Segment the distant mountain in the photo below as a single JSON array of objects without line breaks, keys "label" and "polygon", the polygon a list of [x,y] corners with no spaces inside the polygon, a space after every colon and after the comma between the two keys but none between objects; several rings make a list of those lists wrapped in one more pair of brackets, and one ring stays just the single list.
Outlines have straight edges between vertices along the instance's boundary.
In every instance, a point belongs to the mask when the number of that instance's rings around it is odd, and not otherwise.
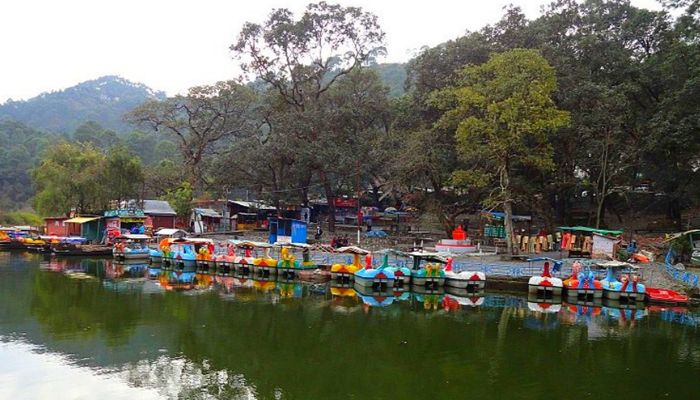
[{"label": "distant mountain", "polygon": [[375,70],[385,85],[389,87],[390,90],[389,95],[392,97],[397,97],[405,93],[404,86],[407,75],[406,68],[406,64],[400,63],[385,63],[383,64],[375,64],[369,67]]},{"label": "distant mountain", "polygon": [[97,79],[84,82],[64,90],[46,93],[25,101],[9,101],[4,104],[0,105],[0,119],[13,119],[33,128],[61,133],[73,132],[78,126],[87,121],[95,121],[103,127],[121,132],[132,129],[122,119],[123,115],[148,99],[166,99],[165,92],[156,91],[143,84],[133,82],[117,76],[104,76]]}]

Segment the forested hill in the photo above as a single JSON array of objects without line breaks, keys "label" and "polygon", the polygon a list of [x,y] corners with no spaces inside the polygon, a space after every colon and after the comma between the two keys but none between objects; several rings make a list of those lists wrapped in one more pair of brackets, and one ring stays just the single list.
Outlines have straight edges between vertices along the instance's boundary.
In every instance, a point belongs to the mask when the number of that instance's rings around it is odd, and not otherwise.
[{"label": "forested hill", "polygon": [[386,63],[382,64],[376,64],[371,66],[371,69],[375,70],[382,81],[390,89],[389,94],[392,97],[397,97],[403,94],[405,90],[404,89],[405,82],[407,75],[406,68],[406,64],[400,63]]},{"label": "forested hill", "polygon": [[133,82],[117,76],[104,76],[97,79],[84,82],[64,90],[45,93],[25,101],[8,101],[0,106],[0,119],[13,119],[33,128],[43,130],[62,133],[72,132],[85,121],[94,121],[106,128],[121,132],[130,130],[129,126],[123,121],[122,116],[146,100],[154,98],[162,99],[166,97],[164,92],[154,90],[143,84]]}]

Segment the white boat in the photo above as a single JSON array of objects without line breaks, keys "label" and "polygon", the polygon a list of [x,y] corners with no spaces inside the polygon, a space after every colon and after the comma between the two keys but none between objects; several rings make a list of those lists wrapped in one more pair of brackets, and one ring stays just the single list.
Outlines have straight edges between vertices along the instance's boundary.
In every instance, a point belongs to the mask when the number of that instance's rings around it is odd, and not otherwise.
[{"label": "white boat", "polygon": [[138,234],[127,234],[117,238],[113,250],[113,257],[117,260],[134,260],[141,259],[148,260],[150,257],[150,249],[146,243],[152,238],[148,235]]},{"label": "white boat", "polygon": [[538,257],[540,258],[529,259],[529,262],[544,261],[543,268],[543,272],[538,276],[532,276],[528,282],[528,293],[531,294],[541,296],[561,296],[563,288],[563,282],[560,278],[552,277],[550,270],[550,262],[558,261],[544,257]]},{"label": "white boat", "polygon": [[484,273],[479,271],[465,271],[455,272],[453,269],[453,261],[451,257],[447,262],[445,269],[445,286],[461,289],[467,289],[468,291],[477,292],[483,290],[485,286],[486,277]]}]

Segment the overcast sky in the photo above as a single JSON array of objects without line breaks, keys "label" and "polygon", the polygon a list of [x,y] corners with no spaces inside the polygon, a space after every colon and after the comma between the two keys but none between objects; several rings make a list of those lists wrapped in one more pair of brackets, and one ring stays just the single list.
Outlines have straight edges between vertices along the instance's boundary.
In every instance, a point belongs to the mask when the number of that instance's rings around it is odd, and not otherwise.
[{"label": "overcast sky", "polygon": [[[0,5],[0,104],[9,98],[16,100],[32,97],[42,92],[66,88],[80,82],[106,75],[117,75],[146,84],[155,89],[166,91],[170,95],[184,91],[189,87],[231,78],[236,75],[236,65],[228,49],[245,21],[262,22],[272,8],[285,7],[300,13],[309,0],[197,0],[1,0]],[[512,3],[520,6],[530,18],[536,17],[546,0],[336,0],[339,4],[359,6],[376,14],[387,35],[388,55],[384,61],[406,61],[423,45],[431,46],[459,36],[467,30],[476,30],[499,19],[506,4]],[[631,0],[636,6],[659,9],[656,0]]]}]

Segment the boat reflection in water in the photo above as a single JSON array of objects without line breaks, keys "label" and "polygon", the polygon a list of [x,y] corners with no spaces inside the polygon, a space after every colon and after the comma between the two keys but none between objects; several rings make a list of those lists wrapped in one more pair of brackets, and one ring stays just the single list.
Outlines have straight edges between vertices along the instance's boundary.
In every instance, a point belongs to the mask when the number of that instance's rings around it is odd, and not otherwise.
[{"label": "boat reflection in water", "polygon": [[[542,374],[543,363],[567,369],[567,374],[597,379],[591,372],[627,371],[615,376],[615,386],[624,388],[627,398],[696,398],[697,388],[691,384],[700,372],[699,313],[680,307],[650,307],[603,302],[598,299],[534,298],[498,293],[464,293],[448,289],[393,288],[389,291],[356,291],[353,286],[312,283],[199,273],[189,275],[136,264],[125,265],[106,260],[73,259],[56,260],[35,255],[31,265],[22,256],[0,257],[0,374],[14,387],[2,391],[14,398],[35,398],[34,393],[89,387],[90,378],[76,379],[69,369],[80,368],[89,376],[110,376],[124,392],[105,393],[102,389],[116,387],[100,383],[88,393],[62,392],[62,397],[147,398],[140,388],[162,398],[429,398],[463,398],[464,388],[472,386],[474,398],[571,398],[571,385],[562,385],[562,374]],[[596,399],[619,399],[619,391],[609,385],[587,385],[586,392]],[[28,366],[33,354],[63,356],[53,374],[46,359]],[[368,354],[372,359],[373,374],[367,374]],[[439,371],[436,379],[419,371]]]},{"label": "boat reflection in water", "polygon": [[337,282],[315,283],[286,278],[282,275],[274,277],[258,277],[251,273],[237,272],[230,276],[198,272],[185,272],[181,270],[164,270],[158,265],[151,265],[141,262],[117,262],[112,260],[49,258],[39,264],[42,270],[61,273],[75,279],[100,279],[105,287],[113,290],[140,289],[147,292],[156,293],[167,291],[194,291],[198,293],[213,290],[223,299],[245,302],[266,302],[275,304],[281,302],[299,301],[314,295],[319,295],[315,301],[324,300],[334,312],[349,314],[361,309],[368,313],[370,309],[404,309],[415,311],[440,311],[450,313],[470,310],[498,308],[513,309],[512,314],[523,318],[525,327],[538,330],[548,330],[556,328],[560,323],[566,325],[585,325],[589,327],[589,336],[594,337],[602,327],[610,328],[610,322],[615,320],[615,326],[626,329],[635,328],[638,321],[653,313],[659,313],[665,320],[691,326],[700,326],[700,317],[688,314],[686,308],[651,306],[647,308],[643,303],[630,303],[606,299],[547,296],[528,295],[526,300],[518,296],[503,295],[453,288],[417,286],[387,288],[383,287],[376,288]]}]

